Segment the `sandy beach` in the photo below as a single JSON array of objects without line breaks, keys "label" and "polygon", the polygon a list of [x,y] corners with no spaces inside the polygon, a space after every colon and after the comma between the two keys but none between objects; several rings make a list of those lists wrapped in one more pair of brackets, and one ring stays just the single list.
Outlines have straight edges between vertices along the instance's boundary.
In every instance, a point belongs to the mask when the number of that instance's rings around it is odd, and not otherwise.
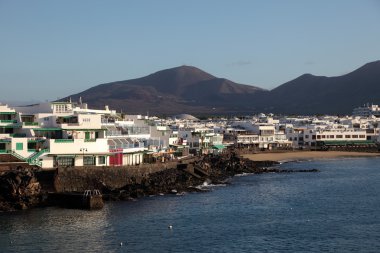
[{"label": "sandy beach", "polygon": [[380,153],[375,153],[355,152],[333,151],[289,151],[291,152],[271,153],[267,153],[247,154],[241,155],[245,158],[255,161],[272,161],[285,162],[299,160],[325,159],[339,158],[348,157],[367,157],[380,156]]}]

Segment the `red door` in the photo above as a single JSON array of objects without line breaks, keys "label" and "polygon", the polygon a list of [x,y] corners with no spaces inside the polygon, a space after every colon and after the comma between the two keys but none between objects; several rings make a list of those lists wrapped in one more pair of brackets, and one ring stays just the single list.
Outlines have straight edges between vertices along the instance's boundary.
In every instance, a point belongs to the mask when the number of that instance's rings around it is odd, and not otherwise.
[{"label": "red door", "polygon": [[123,154],[121,153],[115,153],[114,155],[110,156],[110,165],[113,166],[121,166],[122,164],[123,158]]}]

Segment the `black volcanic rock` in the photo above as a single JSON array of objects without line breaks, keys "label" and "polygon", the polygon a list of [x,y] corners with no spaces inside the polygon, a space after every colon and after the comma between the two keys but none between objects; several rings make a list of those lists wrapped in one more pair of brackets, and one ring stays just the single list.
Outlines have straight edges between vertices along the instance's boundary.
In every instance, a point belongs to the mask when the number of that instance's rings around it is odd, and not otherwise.
[{"label": "black volcanic rock", "polygon": [[27,208],[39,205],[41,202],[41,188],[40,184],[35,176],[33,172],[27,169],[19,169],[17,170],[8,171],[0,173],[0,211],[10,211],[20,209],[27,209]]},{"label": "black volcanic rock", "polygon": [[152,114],[178,114],[183,113],[198,114],[231,114],[269,112],[285,114],[301,114],[305,115],[322,114],[350,114],[353,108],[368,102],[380,105],[380,61],[375,61],[367,64],[348,74],[335,77],[316,76],[309,74],[305,74],[270,91],[248,85],[238,84],[226,79],[215,77],[197,68],[189,66],[184,66],[163,70],[141,78],[102,84],[89,89],[77,94],[70,96],[73,100],[78,100],[80,96],[84,102],[88,103],[91,107],[100,108],[107,104],[114,109],[133,114],[144,114],[148,112]]}]

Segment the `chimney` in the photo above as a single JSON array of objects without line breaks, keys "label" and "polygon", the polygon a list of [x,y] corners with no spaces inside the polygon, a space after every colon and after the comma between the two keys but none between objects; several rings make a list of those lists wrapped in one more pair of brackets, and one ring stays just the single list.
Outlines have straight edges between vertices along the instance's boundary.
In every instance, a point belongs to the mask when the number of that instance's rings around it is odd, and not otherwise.
[{"label": "chimney", "polygon": [[108,111],[109,111],[109,106],[107,105],[105,105],[105,110]]}]

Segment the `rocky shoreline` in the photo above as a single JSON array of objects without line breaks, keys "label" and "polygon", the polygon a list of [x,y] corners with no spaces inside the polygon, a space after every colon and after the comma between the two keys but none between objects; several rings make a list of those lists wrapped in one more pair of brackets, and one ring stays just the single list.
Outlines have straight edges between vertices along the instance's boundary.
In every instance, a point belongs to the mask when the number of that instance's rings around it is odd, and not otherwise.
[{"label": "rocky shoreline", "polygon": [[65,192],[75,190],[97,188],[102,192],[104,200],[126,200],[139,198],[144,196],[186,192],[199,191],[199,188],[195,187],[204,183],[215,184],[225,183],[230,178],[237,174],[250,173],[258,174],[265,173],[315,172],[318,170],[283,170],[273,167],[279,162],[271,161],[266,161],[254,162],[248,159],[242,158],[233,152],[215,156],[211,155],[202,156],[188,163],[178,162],[176,166],[171,168],[165,168],[159,171],[150,173],[132,174],[128,174],[128,168],[120,168],[118,171],[114,168],[92,168],[90,174],[85,171],[81,172],[81,168],[72,168],[75,178],[66,169],[64,173],[60,173],[59,169],[50,172],[38,171],[20,166],[13,170],[0,173],[0,211],[6,211],[21,210],[36,207],[54,205],[58,204],[53,199],[49,198],[49,192]]}]

